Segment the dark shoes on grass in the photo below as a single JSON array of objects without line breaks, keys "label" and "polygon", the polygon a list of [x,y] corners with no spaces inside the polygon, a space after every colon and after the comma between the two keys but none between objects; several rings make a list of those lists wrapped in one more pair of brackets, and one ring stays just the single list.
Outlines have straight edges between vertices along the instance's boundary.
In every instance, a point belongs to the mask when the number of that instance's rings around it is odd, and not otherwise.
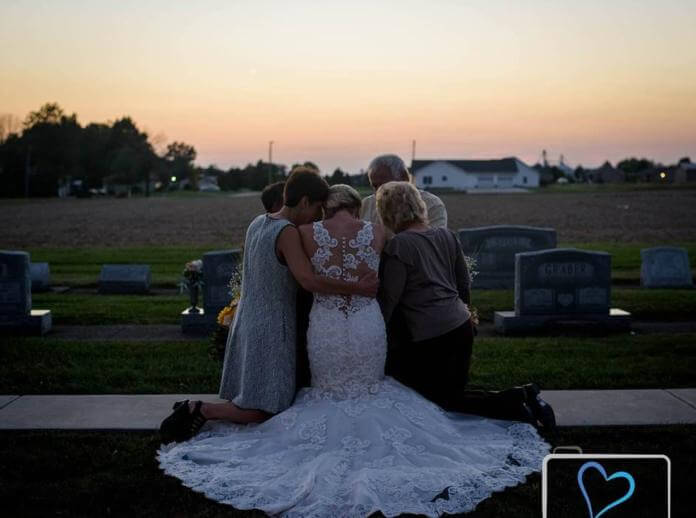
[{"label": "dark shoes on grass", "polygon": [[196,402],[192,412],[189,408],[189,400],[174,402],[173,409],[174,411],[163,421],[160,427],[160,432],[163,443],[178,442],[187,441],[197,434],[203,425],[207,420],[200,411],[202,403],[200,400]]},{"label": "dark shoes on grass", "polygon": [[540,424],[543,430],[551,432],[556,432],[556,425],[555,414],[551,406],[539,396],[540,391],[539,387],[534,383],[529,383],[521,387],[525,392],[527,401],[526,402],[534,417]]}]

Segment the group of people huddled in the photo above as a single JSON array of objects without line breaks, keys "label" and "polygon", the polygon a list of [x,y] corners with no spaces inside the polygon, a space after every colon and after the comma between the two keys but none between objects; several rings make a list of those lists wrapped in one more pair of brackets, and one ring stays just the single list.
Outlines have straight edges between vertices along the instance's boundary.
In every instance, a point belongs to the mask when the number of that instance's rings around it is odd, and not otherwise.
[{"label": "group of people huddled", "polygon": [[[471,275],[455,233],[447,229],[447,208],[436,195],[416,188],[403,161],[395,155],[381,155],[369,163],[368,176],[375,193],[363,199],[350,185],[328,185],[313,168],[295,168],[286,181],[266,187],[261,198],[267,212],[255,218],[247,230],[244,252],[242,296],[229,332],[219,394],[225,403],[180,401],[160,428],[165,444],[159,454],[162,467],[195,489],[240,508],[258,508],[273,514],[355,514],[411,512],[432,515],[467,511],[495,490],[501,476],[505,486],[520,482],[528,472],[540,469],[540,460],[549,448],[534,428],[550,431],[556,426],[552,408],[539,397],[539,388],[532,383],[499,391],[472,390],[467,387],[476,327],[471,312]],[[300,479],[288,480],[272,467],[291,464]]]}]

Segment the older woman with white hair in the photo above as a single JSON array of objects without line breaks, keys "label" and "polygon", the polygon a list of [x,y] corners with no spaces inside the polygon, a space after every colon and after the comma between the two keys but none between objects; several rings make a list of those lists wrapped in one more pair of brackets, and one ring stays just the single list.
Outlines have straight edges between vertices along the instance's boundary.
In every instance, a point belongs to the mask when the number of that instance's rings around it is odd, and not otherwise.
[{"label": "older woman with white hair", "polygon": [[398,339],[391,337],[385,372],[446,409],[504,419],[520,420],[553,428],[555,421],[550,406],[538,397],[538,388],[533,384],[498,392],[466,390],[473,345],[474,333],[470,309],[470,275],[462,250],[454,233],[446,229],[429,227],[425,204],[416,188],[408,182],[390,182],[381,186],[377,192],[376,202],[382,221],[396,235],[385,245],[381,266],[379,300],[388,330],[395,328],[389,324],[398,315]]}]

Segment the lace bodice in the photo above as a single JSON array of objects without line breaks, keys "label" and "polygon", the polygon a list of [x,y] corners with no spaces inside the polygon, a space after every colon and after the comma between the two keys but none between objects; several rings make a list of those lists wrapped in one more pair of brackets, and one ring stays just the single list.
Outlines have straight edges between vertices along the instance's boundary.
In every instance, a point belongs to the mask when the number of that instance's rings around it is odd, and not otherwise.
[{"label": "lace bodice", "polygon": [[[347,282],[358,282],[359,278],[370,271],[378,272],[379,266],[379,255],[373,247],[374,238],[373,225],[369,222],[364,222],[360,230],[352,237],[333,237],[322,222],[314,222],[313,227],[313,239],[317,248],[311,259],[311,264],[317,274],[336,279],[341,279]],[[338,309],[346,313],[356,311],[367,305],[371,299],[366,297],[356,296],[315,294],[315,302],[326,307]]]},{"label": "lace bodice", "polygon": [[[308,349],[312,379],[313,396],[338,400],[360,397],[378,390],[378,382],[383,378],[386,355],[386,337],[383,318],[375,298],[353,296],[315,294],[308,332]],[[357,282],[362,275],[379,269],[379,256],[373,245],[374,238],[373,225],[366,221],[353,236],[334,237],[320,221],[313,224],[313,238],[317,248],[310,261],[317,274],[350,282]]]}]

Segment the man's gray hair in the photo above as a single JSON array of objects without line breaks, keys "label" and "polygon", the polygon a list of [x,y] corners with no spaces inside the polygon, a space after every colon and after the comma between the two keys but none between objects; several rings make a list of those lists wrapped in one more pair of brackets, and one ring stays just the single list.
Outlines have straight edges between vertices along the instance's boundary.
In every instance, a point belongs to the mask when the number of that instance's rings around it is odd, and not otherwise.
[{"label": "man's gray hair", "polygon": [[368,166],[368,174],[372,171],[383,169],[390,171],[393,179],[397,181],[410,181],[410,175],[408,169],[403,161],[399,156],[392,154],[384,154],[386,155],[381,155],[373,159]]}]

